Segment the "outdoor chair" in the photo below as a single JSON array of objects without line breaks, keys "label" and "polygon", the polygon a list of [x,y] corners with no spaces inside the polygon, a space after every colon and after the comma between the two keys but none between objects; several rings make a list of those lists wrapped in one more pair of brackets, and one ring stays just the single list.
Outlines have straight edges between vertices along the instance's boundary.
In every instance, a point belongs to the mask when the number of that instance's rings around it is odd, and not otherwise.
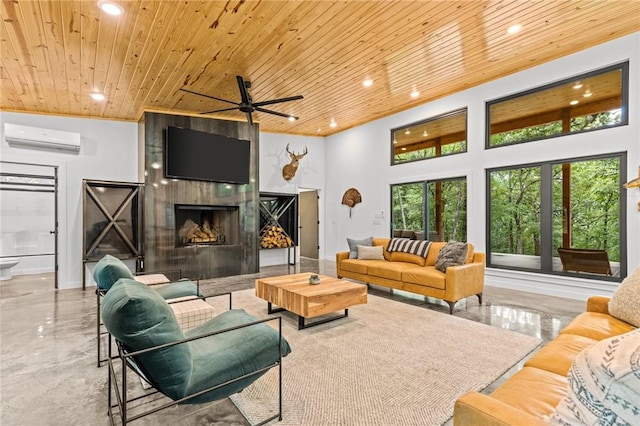
[{"label": "outdoor chair", "polygon": [[[272,317],[260,321],[240,309],[233,309],[222,313],[198,327],[183,333],[166,301],[158,293],[141,283],[125,278],[118,281],[104,297],[102,314],[105,326],[116,342],[118,354],[112,357],[110,344],[108,362],[108,414],[112,425],[117,418],[123,424],[178,404],[198,404],[212,402],[240,392],[272,368],[279,367],[279,395],[277,412],[260,425],[275,419],[282,420],[282,358],[290,353],[291,349],[287,341],[282,337],[281,317]],[[151,385],[152,389],[140,395],[140,389],[131,392],[127,385],[127,371],[135,373]],[[159,393],[167,397],[171,401],[157,400],[150,406],[141,402],[143,398]],[[279,324],[277,330],[268,325],[267,321],[275,321]]]},{"label": "outdoor chair", "polygon": [[[121,278],[133,279],[149,286],[159,293],[162,297],[170,303],[180,303],[204,298],[199,290],[199,282],[193,282],[186,279],[182,279],[180,270],[172,271],[162,271],[162,273],[145,273],[138,275],[134,275],[122,260],[110,255],[106,255],[97,262],[93,272],[93,276],[96,283],[96,321],[97,343],[97,364],[99,368],[106,359],[101,357],[101,337],[109,333],[102,330],[101,313],[101,300],[114,284]],[[198,315],[206,320],[213,316],[213,308],[203,301],[199,304],[200,310],[209,310],[206,316]],[[165,274],[178,272],[178,281],[170,281]]]},{"label": "outdoor chair", "polygon": [[565,248],[559,247],[557,250],[563,267],[563,271],[573,271],[600,274],[612,276],[612,271],[606,250],[583,249]]}]

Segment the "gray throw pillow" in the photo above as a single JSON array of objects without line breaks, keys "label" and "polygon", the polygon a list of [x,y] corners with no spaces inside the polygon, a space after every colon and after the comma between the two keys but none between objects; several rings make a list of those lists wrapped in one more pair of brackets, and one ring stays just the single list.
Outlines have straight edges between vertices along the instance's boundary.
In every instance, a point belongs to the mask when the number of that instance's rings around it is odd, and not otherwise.
[{"label": "gray throw pillow", "polygon": [[463,265],[467,254],[468,247],[466,243],[453,241],[448,241],[445,245],[439,252],[435,262],[435,268],[445,273],[449,266]]},{"label": "gray throw pillow", "polygon": [[357,259],[358,257],[357,245],[366,246],[372,246],[373,244],[372,239],[373,241],[373,237],[369,237],[364,239],[358,240],[347,238],[347,242],[349,246],[350,253],[349,254],[349,258],[352,259]]}]

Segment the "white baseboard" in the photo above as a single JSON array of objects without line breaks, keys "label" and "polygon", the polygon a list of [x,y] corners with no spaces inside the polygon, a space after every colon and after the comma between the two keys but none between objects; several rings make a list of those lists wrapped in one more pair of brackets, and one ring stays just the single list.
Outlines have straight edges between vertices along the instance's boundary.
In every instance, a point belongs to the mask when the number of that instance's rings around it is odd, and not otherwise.
[{"label": "white baseboard", "polygon": [[611,297],[619,285],[619,283],[615,282],[542,274],[520,271],[514,271],[491,268],[487,268],[485,275],[485,285],[505,288],[560,297],[586,301],[590,296],[597,295],[607,296]]}]

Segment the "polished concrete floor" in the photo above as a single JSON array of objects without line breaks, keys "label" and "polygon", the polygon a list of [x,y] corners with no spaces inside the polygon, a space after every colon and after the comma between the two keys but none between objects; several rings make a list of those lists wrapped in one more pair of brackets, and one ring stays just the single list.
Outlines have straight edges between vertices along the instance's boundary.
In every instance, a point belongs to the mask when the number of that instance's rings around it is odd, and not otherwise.
[{"label": "polished concrete floor", "polygon": [[[19,425],[108,425],[106,395],[107,367],[96,367],[96,299],[93,288],[54,291],[52,275],[19,276],[7,281],[0,281],[0,422],[2,426]],[[585,308],[585,302],[491,287],[487,282],[482,306],[474,296],[458,303],[453,315],[537,337],[546,342],[554,338],[558,331]],[[134,423],[145,425],[170,424],[247,425],[246,421],[229,400],[223,400],[209,405],[178,407],[163,411]],[[308,271],[335,276],[335,262],[303,259],[297,266],[282,265],[262,268],[261,273],[203,281],[201,285],[206,295],[252,288],[255,278]],[[449,306],[438,301],[372,286],[369,293],[445,313]],[[515,367],[487,389],[491,390],[519,367]]]}]

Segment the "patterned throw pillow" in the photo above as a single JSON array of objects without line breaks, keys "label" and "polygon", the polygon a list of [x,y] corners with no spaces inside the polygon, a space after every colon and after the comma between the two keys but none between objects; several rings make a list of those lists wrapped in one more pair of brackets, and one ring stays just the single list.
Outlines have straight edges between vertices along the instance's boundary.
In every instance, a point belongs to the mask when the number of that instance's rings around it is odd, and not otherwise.
[{"label": "patterned throw pillow", "polygon": [[357,247],[358,245],[367,246],[373,246],[373,237],[369,237],[364,239],[358,240],[347,238],[347,242],[349,246],[350,251],[349,256],[350,259],[358,259],[358,254]]},{"label": "patterned throw pillow", "polygon": [[406,253],[413,254],[426,258],[428,253],[431,242],[424,240],[412,240],[405,238],[392,238],[389,243],[388,248],[388,252],[402,252]]},{"label": "patterned throw pillow", "polygon": [[468,247],[466,243],[453,241],[448,241],[445,245],[439,252],[435,262],[435,268],[446,273],[446,269],[451,266],[455,266],[464,264],[466,258]]},{"label": "patterned throw pillow", "polygon": [[366,246],[358,245],[357,248],[358,255],[358,259],[365,260],[384,260],[383,251],[383,246]]},{"label": "patterned throw pillow", "polygon": [[548,420],[550,425],[640,425],[640,329],[603,340],[584,350],[576,357],[568,374],[568,394],[558,405]]},{"label": "patterned throw pillow", "polygon": [[611,298],[608,307],[609,313],[616,318],[640,328],[640,267],[637,267],[633,273],[625,278]]}]

